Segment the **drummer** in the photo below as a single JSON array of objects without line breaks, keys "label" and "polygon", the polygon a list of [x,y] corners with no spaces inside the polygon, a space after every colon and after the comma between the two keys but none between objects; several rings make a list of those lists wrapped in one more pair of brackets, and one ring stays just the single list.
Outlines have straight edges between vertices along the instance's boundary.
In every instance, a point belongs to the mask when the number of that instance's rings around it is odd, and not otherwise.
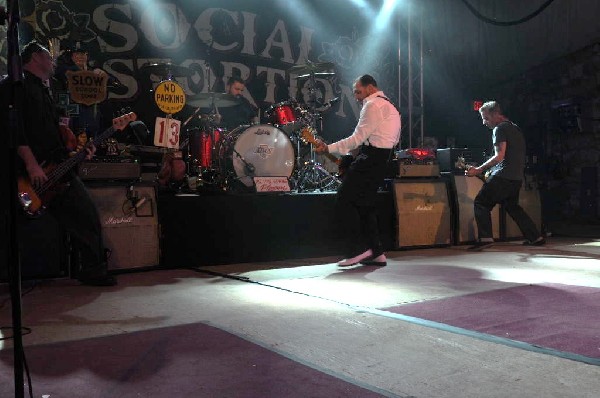
[{"label": "drummer", "polygon": [[244,80],[237,76],[233,76],[229,78],[226,87],[226,93],[236,97],[239,102],[237,105],[229,107],[221,107],[217,109],[221,117],[220,127],[231,130],[241,125],[245,125],[258,123],[258,109],[249,102],[242,94],[246,89]]}]

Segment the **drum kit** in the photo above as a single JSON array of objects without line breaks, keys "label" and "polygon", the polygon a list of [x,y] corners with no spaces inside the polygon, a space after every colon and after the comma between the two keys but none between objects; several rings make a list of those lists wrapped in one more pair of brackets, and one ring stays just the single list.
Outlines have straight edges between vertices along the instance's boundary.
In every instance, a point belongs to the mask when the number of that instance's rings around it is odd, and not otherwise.
[{"label": "drum kit", "polygon": [[[244,124],[229,130],[222,127],[219,109],[235,107],[243,102],[232,94],[209,92],[186,97],[185,104],[197,109],[181,124],[181,141],[176,156],[165,157],[164,162],[179,162],[179,165],[164,165],[159,175],[159,181],[179,190],[240,192],[253,190],[255,177],[286,177],[290,184],[290,189],[298,191],[335,190],[342,184],[337,176],[329,172],[317,162],[313,144],[301,139],[301,135],[319,131],[317,124],[322,120],[321,115],[316,109],[318,105],[316,79],[334,76],[332,63],[313,63],[308,60],[306,65],[298,65],[290,68],[290,73],[298,75],[298,79],[308,79],[305,85],[308,89],[309,97],[308,104],[291,99],[274,104],[264,112],[266,124]],[[189,69],[171,64],[152,64],[142,67],[151,73],[171,81],[173,76],[191,76]],[[301,155],[303,145],[309,145],[309,160]],[[186,170],[175,175],[164,172],[166,166],[171,170]]]}]

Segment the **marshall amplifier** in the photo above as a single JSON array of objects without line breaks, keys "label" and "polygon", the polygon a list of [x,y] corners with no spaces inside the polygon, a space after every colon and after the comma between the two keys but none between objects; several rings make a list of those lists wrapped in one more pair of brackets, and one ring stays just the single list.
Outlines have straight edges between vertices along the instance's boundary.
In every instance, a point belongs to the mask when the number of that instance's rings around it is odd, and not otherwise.
[{"label": "marshall amplifier", "polygon": [[449,203],[448,190],[446,182],[439,179],[419,180],[398,179],[393,182],[393,191],[397,220],[397,248],[447,245],[451,244],[452,233],[451,222],[451,209]]},{"label": "marshall amplifier", "polygon": [[155,266],[159,264],[159,229],[155,187],[149,184],[89,186],[87,187],[100,215],[104,244],[111,252],[108,262],[108,270]]},{"label": "marshall amplifier", "polygon": [[439,177],[440,175],[439,165],[434,163],[428,164],[415,164],[401,160],[398,160],[398,178],[415,177]]}]

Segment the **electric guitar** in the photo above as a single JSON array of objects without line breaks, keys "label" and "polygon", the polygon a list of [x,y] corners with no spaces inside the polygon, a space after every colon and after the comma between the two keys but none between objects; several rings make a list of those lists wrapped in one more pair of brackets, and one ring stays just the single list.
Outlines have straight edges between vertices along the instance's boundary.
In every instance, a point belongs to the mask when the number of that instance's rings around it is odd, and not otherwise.
[{"label": "electric guitar", "polygon": [[103,132],[93,141],[88,141],[84,147],[72,157],[58,164],[51,163],[47,164],[42,163],[42,168],[48,179],[40,186],[34,186],[28,176],[18,178],[18,199],[22,208],[27,215],[33,217],[43,214],[47,204],[59,193],[65,188],[62,178],[72,169],[86,158],[88,154],[86,150],[93,144],[99,144],[111,136],[117,131],[124,129],[129,123],[137,119],[136,113],[129,113],[113,119],[112,126]]},{"label": "electric guitar", "polygon": [[[477,166],[471,164],[467,164],[464,157],[463,156],[459,156],[456,161],[454,165],[456,168],[464,170],[468,170],[475,167]],[[474,176],[478,178],[483,181],[481,182],[486,182],[490,176],[494,168],[493,167],[480,174]]]},{"label": "electric guitar", "polygon": [[[340,158],[328,152],[324,152],[323,155],[333,162],[338,166],[338,170],[337,177],[343,179],[345,172],[346,172],[355,158],[351,155],[345,155]],[[319,141],[317,140],[313,127],[308,126],[303,128],[300,134],[300,139],[305,143],[309,143],[314,145],[318,145]]]},{"label": "electric guitar", "polygon": [[[305,143],[309,143],[315,145],[320,144],[315,135],[313,128],[308,126],[303,128],[300,135],[300,139]],[[321,154],[339,166],[341,162],[341,159],[334,155],[328,152],[325,152]]]}]

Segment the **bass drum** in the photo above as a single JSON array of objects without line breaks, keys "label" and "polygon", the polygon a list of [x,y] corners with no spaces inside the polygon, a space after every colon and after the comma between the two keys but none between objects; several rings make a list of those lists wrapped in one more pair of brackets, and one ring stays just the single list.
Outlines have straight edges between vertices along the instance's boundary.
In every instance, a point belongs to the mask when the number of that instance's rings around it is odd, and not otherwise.
[{"label": "bass drum", "polygon": [[254,183],[252,177],[277,176],[290,178],[294,168],[294,149],[290,140],[284,132],[271,125],[244,125],[238,127],[222,138],[218,145],[218,154],[220,169],[224,176],[232,172],[239,181],[248,187],[252,187]]}]

